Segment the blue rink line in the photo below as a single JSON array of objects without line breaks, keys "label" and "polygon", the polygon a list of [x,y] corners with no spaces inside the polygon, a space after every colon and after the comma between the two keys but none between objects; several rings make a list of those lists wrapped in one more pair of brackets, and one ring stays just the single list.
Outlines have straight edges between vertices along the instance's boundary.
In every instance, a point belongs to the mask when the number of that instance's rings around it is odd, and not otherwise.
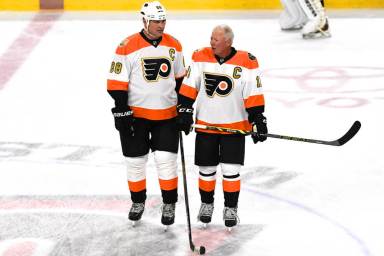
[{"label": "blue rink line", "polygon": [[325,221],[330,223],[334,226],[341,230],[356,243],[357,243],[361,250],[364,256],[372,256],[371,252],[365,244],[362,239],[361,239],[350,230],[348,228],[327,216],[324,215],[311,208],[296,202],[283,198],[279,197],[266,193],[258,191],[245,187],[242,188],[242,189],[257,195],[263,197],[284,203],[314,215],[320,218]]}]

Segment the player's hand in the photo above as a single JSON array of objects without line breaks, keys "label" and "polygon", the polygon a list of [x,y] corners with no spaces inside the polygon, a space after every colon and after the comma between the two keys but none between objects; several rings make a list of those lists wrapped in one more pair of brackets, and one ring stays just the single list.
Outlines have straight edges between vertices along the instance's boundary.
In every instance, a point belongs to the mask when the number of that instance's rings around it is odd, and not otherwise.
[{"label": "player's hand", "polygon": [[127,106],[125,107],[115,107],[111,110],[113,114],[115,123],[115,128],[119,131],[123,132],[127,132],[128,134],[133,136],[134,134],[134,128],[133,123],[134,125],[133,111]]},{"label": "player's hand", "polygon": [[253,132],[251,136],[254,143],[266,141],[267,137],[263,135],[268,133],[267,124],[267,120],[262,114],[258,114],[255,119],[252,123],[252,130]]},{"label": "player's hand", "polygon": [[177,105],[177,110],[178,114],[177,119],[177,126],[179,131],[184,131],[185,134],[188,135],[192,129],[193,119],[193,108],[185,107],[181,105],[179,105],[178,107]]}]

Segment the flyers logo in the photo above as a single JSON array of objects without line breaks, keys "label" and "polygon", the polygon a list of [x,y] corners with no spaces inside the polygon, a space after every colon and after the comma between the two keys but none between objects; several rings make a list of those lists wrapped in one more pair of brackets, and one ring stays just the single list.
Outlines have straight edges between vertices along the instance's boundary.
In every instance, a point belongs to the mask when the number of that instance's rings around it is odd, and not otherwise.
[{"label": "flyers logo", "polygon": [[147,81],[152,82],[158,81],[159,77],[159,76],[164,79],[166,79],[169,75],[171,71],[171,64],[169,59],[165,58],[148,58],[146,59],[142,59],[142,65],[143,69],[144,77]]},{"label": "flyers logo", "polygon": [[204,73],[204,77],[206,92],[209,97],[213,97],[216,93],[219,96],[226,96],[232,91],[233,87],[233,81],[230,77],[223,75],[207,73]]}]

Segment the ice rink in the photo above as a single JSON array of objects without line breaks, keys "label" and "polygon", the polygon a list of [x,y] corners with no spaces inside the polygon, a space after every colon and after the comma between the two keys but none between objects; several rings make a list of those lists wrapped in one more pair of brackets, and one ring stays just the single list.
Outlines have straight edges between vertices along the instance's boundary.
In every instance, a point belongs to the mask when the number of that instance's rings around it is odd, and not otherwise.
[{"label": "ice rink", "polygon": [[[169,14],[166,31],[182,41],[187,66],[195,49],[208,46],[212,27],[224,23],[230,25],[235,33],[234,47],[249,51],[257,57],[263,74],[262,81],[266,99],[266,113],[270,133],[329,140],[336,139],[345,133],[355,120],[361,121],[362,127],[358,134],[344,146],[336,147],[274,139],[255,145],[247,138],[245,164],[241,172],[242,182],[239,205],[240,224],[229,233],[224,227],[222,218],[223,198],[220,179],[217,185],[214,217],[211,225],[205,231],[196,219],[200,202],[197,185],[198,171],[193,164],[194,134],[184,137],[193,238],[196,246],[205,245],[208,255],[309,256],[384,256],[384,162],[383,158],[384,128],[384,11],[363,10],[354,12],[329,12],[332,38],[320,40],[303,40],[298,32],[281,32],[278,22],[278,12],[254,12],[198,13],[178,12]],[[189,249],[181,169],[179,179],[179,201],[177,205],[176,223],[165,233],[160,222],[161,197],[152,155],[147,166],[148,199],[142,221],[137,227],[131,227],[127,219],[130,202],[120,144],[111,113],[113,102],[106,90],[106,77],[115,48],[127,36],[140,30],[142,26],[138,13],[71,13],[20,13],[2,12],[0,16],[0,256],[26,256],[69,255],[74,256],[119,255],[192,255]]]}]

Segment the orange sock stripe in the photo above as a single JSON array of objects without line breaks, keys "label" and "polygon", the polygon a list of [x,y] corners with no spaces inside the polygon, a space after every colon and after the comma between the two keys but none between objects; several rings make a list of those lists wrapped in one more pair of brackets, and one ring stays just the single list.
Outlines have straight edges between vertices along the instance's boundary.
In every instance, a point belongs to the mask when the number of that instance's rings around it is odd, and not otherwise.
[{"label": "orange sock stripe", "polygon": [[142,179],[144,180],[136,181],[137,182],[128,181],[128,186],[130,191],[134,192],[138,192],[146,189],[146,179]]},{"label": "orange sock stripe", "polygon": [[178,177],[168,180],[165,180],[159,179],[160,186],[161,190],[173,190],[177,188],[178,182]]},{"label": "orange sock stripe", "polygon": [[199,189],[204,190],[202,191],[210,192],[215,190],[216,180],[208,181],[204,181],[206,180],[199,179]]},{"label": "orange sock stripe", "polygon": [[239,192],[240,190],[240,180],[232,181],[223,180],[223,188],[224,192]]}]

